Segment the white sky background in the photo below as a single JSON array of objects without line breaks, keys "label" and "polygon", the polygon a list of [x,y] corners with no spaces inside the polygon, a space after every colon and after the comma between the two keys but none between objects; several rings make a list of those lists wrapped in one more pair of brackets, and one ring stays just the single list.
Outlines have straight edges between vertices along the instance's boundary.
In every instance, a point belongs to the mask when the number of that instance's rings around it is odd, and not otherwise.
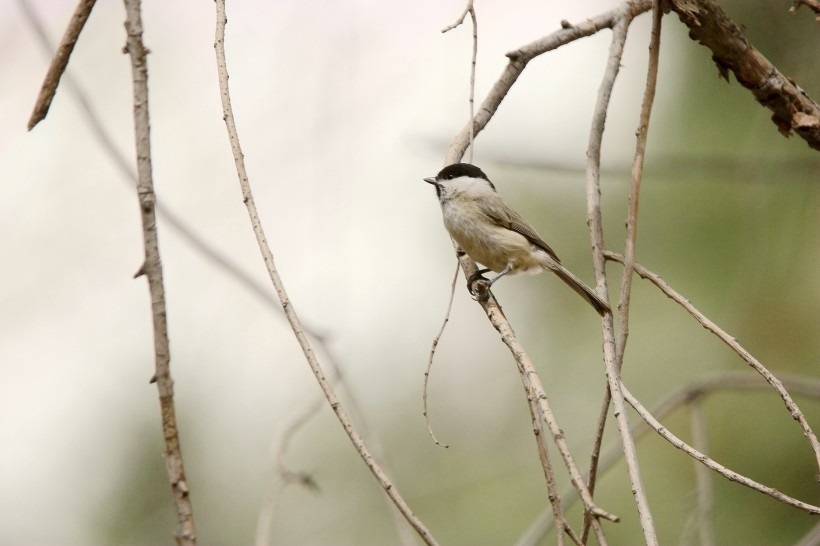
[{"label": "white sky background", "polygon": [[[439,170],[446,146],[466,121],[471,31],[468,25],[444,35],[439,32],[462,11],[463,1],[229,2],[226,46],[234,111],[253,189],[279,270],[301,317],[329,335],[367,406],[387,411],[397,398],[416,404],[429,343],[443,314],[454,262],[432,189],[420,180]],[[84,517],[115,482],[137,423],[159,424],[156,388],[147,382],[153,372],[149,299],[145,279],[132,280],[143,254],[137,203],[132,190],[93,138],[71,93],[61,87],[45,121],[29,134],[24,128],[49,62],[14,0],[0,0],[0,254],[3,263],[0,290],[0,513],[4,514],[0,542],[47,542],[61,536],[75,543],[93,538]],[[267,439],[315,386],[291,333],[258,299],[206,261],[161,221],[160,238],[167,289],[173,372],[179,406],[195,430],[182,429],[182,440],[195,433],[222,445],[241,445],[249,430]],[[191,227],[263,283],[266,278],[241,199],[220,106],[213,49],[215,16],[213,2],[145,2],[143,15],[149,67],[154,177],[158,197]],[[477,144],[475,159],[504,192],[504,183],[494,176],[496,162],[524,162],[582,169],[593,104],[606,58],[609,31],[532,62]],[[130,62],[120,51],[125,41],[122,3],[101,1],[94,10],[68,67],[129,159],[133,156]],[[479,48],[476,98],[479,103],[506,63],[504,53],[559,28],[561,18],[575,22],[614,6],[616,2],[521,2],[478,2]],[[632,31],[607,130],[606,161],[620,167],[630,160],[645,69],[647,16]],[[57,43],[76,2],[62,0],[31,0]],[[584,229],[582,174],[570,197],[578,208],[578,229]],[[40,526],[44,512],[53,528]]]}]

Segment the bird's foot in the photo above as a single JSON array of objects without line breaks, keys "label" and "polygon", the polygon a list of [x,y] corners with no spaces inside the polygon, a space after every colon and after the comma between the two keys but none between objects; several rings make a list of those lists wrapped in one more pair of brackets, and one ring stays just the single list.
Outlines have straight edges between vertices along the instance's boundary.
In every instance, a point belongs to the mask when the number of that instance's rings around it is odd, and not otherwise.
[{"label": "bird's foot", "polygon": [[473,299],[481,302],[489,300],[489,289],[491,285],[490,281],[481,274],[487,270],[479,270],[472,274],[467,281],[467,287]]}]

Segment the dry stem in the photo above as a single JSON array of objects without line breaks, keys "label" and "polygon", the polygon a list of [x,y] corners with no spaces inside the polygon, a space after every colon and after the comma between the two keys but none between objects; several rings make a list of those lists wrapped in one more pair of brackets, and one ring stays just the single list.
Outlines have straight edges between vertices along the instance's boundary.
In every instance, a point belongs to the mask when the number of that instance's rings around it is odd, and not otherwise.
[{"label": "dry stem", "polygon": [[46,117],[52,101],[54,97],[61,78],[66,68],[78,38],[97,0],[80,0],[75,10],[49,67],[28,123],[28,130],[30,130]]},{"label": "dry stem", "polygon": [[181,545],[196,545],[196,536],[189,490],[185,475],[175,415],[173,384],[170,373],[170,357],[162,267],[159,253],[151,159],[148,96],[148,76],[146,58],[147,52],[143,44],[140,0],[125,0],[127,41],[126,49],[131,58],[134,92],[134,116],[138,181],[137,188],[142,221],[145,252],[145,260],[136,276],[145,275],[148,281],[152,307],[156,371],[153,379],[158,387],[161,408],[166,468],[170,478],[178,521],[177,542]]},{"label": "dry stem", "polygon": [[[814,453],[816,461],[820,469],[820,443],[805,417],[791,397],[780,380],[776,377],[731,336],[719,327],[696,308],[685,298],[671,287],[658,275],[635,263],[635,271],[643,278],[651,282],[671,299],[680,305],[688,312],[705,328],[711,332],[728,346],[768,382],[781,398],[790,414],[802,427],[804,434],[807,438]],[[618,254],[606,251],[605,255],[607,259],[623,263],[623,257]]]},{"label": "dry stem", "polygon": [[813,148],[820,151],[820,106],[789,78],[784,75],[749,42],[742,28],[731,20],[714,0],[670,0],[669,4],[690,31],[690,36],[711,50],[720,75],[728,80],[728,71],[733,72],[738,82],[750,91],[758,102],[773,112],[772,120],[785,137],[793,130]]},{"label": "dry stem", "polygon": [[759,483],[727,468],[690,446],[668,430],[629,392],[626,386],[622,384],[621,389],[627,401],[647,423],[655,431],[674,446],[699,462],[730,480],[765,494],[783,503],[800,509],[815,515],[820,515],[820,507],[809,504],[784,494],[776,489]]},{"label": "dry stem", "polygon": [[[600,193],[600,167],[601,145],[610,97],[619,69],[628,27],[633,17],[630,3],[620,5],[621,14],[613,31],[608,62],[600,88],[594,112],[587,154],[587,220],[589,224],[597,289],[605,300],[609,300],[605,271],[605,261],[603,257],[604,241],[601,216]],[[625,459],[646,544],[657,545],[657,538],[651,513],[641,478],[634,441],[630,435],[630,427],[621,390],[619,351],[623,355],[615,340],[613,314],[606,314],[602,319],[604,360],[609,389],[604,396],[604,406],[611,399],[622,442]],[[605,415],[602,411],[596,433],[593,453],[598,450],[604,428]],[[653,36],[657,37],[660,13],[656,2],[654,8],[657,23],[653,25]],[[594,466],[590,470],[590,483],[594,483],[595,470]],[[582,537],[586,541],[587,531],[586,524]],[[650,66],[649,82],[651,82],[652,70]],[[645,106],[652,103],[645,100]]]},{"label": "dry stem", "polygon": [[[658,420],[664,419],[683,405],[700,403],[709,395],[722,390],[761,390],[768,387],[757,378],[747,373],[737,372],[724,372],[687,385],[672,393],[651,409],[651,414]],[[535,546],[553,523],[549,517],[552,509],[546,508],[517,542],[515,546]],[[788,375],[783,377],[783,381],[790,391],[796,394],[820,400],[820,381],[807,379],[799,376]],[[609,447],[600,457],[599,473],[605,472],[621,459],[622,450],[618,443]],[[632,426],[631,434],[636,441],[642,438],[653,430],[647,423],[641,420]],[[578,500],[577,492],[572,488],[568,488],[562,495],[562,503],[568,505]],[[815,541],[800,545],[805,546],[814,545]]]},{"label": "dry stem", "polygon": [[226,18],[224,0],[216,0],[216,24],[215,49],[224,119],[230,140],[243,197],[255,235],[272,283],[276,291],[285,314],[307,361],[330,405],[355,448],[388,496],[426,543],[432,545],[437,543],[431,533],[414,514],[375,459],[365,444],[361,435],[355,428],[337,397],[316,356],[286,291],[275,265],[272,253],[268,245],[252,194],[231,106],[224,46]]},{"label": "dry stem", "polygon": [[423,389],[423,412],[429,433],[435,444],[448,449],[449,445],[441,443],[437,438],[433,432],[429,417],[428,408],[428,388],[429,378],[438,344],[449,321],[455,294],[455,288],[458,276],[459,268],[459,263],[457,262],[452,282],[451,283],[450,295],[444,319],[438,332],[432,341],[430,353],[424,374]]}]

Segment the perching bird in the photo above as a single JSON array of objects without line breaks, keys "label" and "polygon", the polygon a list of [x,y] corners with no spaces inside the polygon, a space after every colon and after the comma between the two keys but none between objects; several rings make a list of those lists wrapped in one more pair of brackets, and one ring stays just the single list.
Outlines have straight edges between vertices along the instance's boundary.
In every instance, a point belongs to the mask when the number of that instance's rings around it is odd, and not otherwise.
[{"label": "perching bird", "polygon": [[513,209],[503,201],[483,171],[472,164],[458,163],[443,168],[435,177],[423,178],[427,182],[434,185],[441,205],[445,228],[457,244],[476,262],[488,268],[477,271],[478,276],[490,270],[499,274],[489,281],[487,288],[506,274],[524,273],[538,273],[544,270],[553,272],[596,309],[600,315],[610,311],[610,307],[589,287],[563,266],[555,253],[537,232]]}]

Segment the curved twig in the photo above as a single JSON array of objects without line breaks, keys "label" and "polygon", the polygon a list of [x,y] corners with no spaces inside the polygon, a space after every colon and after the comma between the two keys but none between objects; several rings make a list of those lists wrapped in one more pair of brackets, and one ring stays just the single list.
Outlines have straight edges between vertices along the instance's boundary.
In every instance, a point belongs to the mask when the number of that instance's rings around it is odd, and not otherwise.
[{"label": "curved twig", "polygon": [[428,529],[413,513],[365,444],[361,435],[353,425],[335,393],[322,368],[290,300],[277,270],[256,208],[244,163],[244,155],[241,149],[231,106],[224,46],[225,26],[227,21],[224,0],[216,0],[216,24],[215,49],[224,119],[230,140],[243,197],[257,241],[270,277],[290,325],[308,363],[337,418],[350,439],[354,447],[389,497],[411,525],[426,543],[431,545],[438,544]]},{"label": "curved twig", "polygon": [[[719,327],[696,308],[685,298],[670,286],[658,275],[635,263],[635,270],[641,277],[651,282],[671,299],[680,305],[688,312],[705,328],[715,335],[729,347],[742,359],[767,381],[782,399],[791,416],[799,423],[813,450],[818,467],[820,470],[820,443],[805,417],[791,397],[780,380],[776,377],[744,348],[737,340]],[[606,250],[604,254],[607,259],[623,263],[623,256]]]},{"label": "curved twig", "polygon": [[[722,390],[761,390],[768,387],[756,377],[744,372],[724,372],[687,385],[674,392],[651,409],[651,414],[658,420],[665,418],[685,404],[701,402],[705,397]],[[536,546],[553,523],[550,518],[552,509],[547,506],[515,544],[515,546]],[[796,394],[820,400],[820,381],[792,375],[784,375],[783,381],[790,391]],[[613,444],[600,457],[599,472],[604,472],[620,461],[622,450],[619,444]],[[640,420],[631,427],[631,435],[637,441],[654,430],[645,421]],[[562,504],[569,505],[578,500],[577,492],[572,488],[567,488],[561,497]],[[814,545],[814,542],[801,543],[801,546]]]},{"label": "curved twig", "polygon": [[727,468],[690,446],[672,433],[659,422],[629,391],[622,383],[621,388],[626,400],[649,425],[655,431],[674,446],[711,469],[728,479],[772,497],[783,503],[800,509],[814,515],[820,515],[820,507],[812,505],[786,495],[774,488],[759,483]]},{"label": "curved twig", "polygon": [[438,344],[448,323],[454,299],[456,282],[458,277],[459,265],[457,262],[451,286],[450,295],[444,319],[440,328],[432,342],[430,352],[424,374],[423,389],[423,411],[428,431],[435,444],[449,449],[449,444],[444,444],[439,441],[433,432],[428,413],[428,388],[429,378]]}]

